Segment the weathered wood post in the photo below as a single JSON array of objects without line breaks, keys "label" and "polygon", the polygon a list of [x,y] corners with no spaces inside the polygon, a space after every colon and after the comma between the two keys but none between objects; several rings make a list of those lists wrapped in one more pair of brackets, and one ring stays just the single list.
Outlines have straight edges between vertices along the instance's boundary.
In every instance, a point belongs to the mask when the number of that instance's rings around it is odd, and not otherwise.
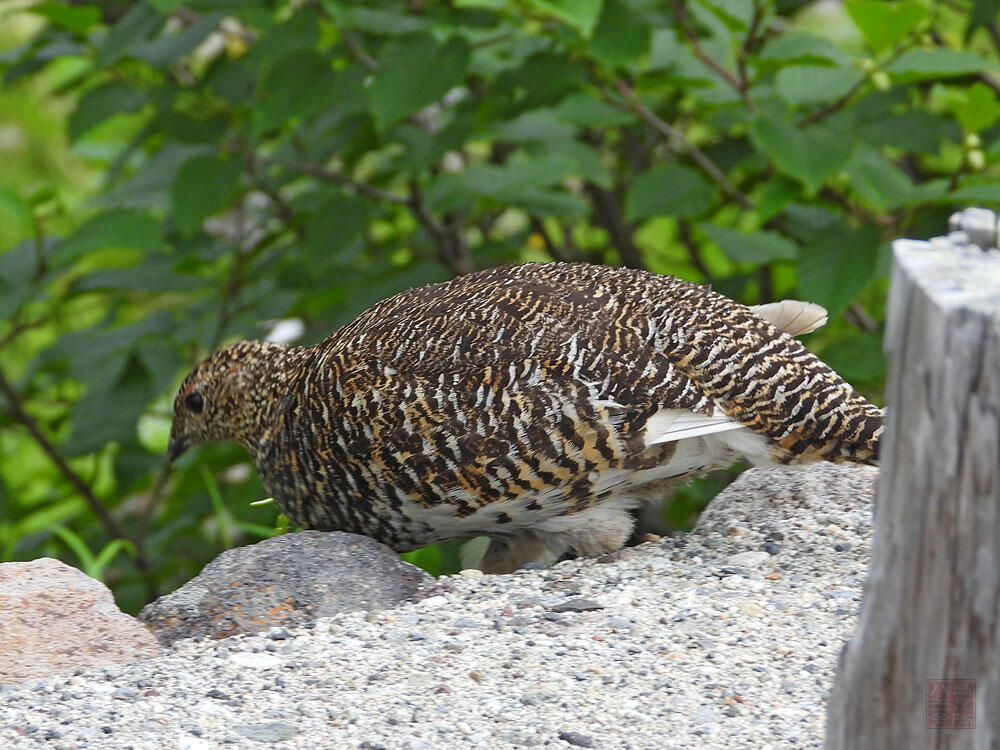
[{"label": "weathered wood post", "polygon": [[826,749],[1000,748],[1000,252],[997,245],[997,215],[981,209],[969,209],[952,217],[952,229],[963,230],[929,242],[895,241],[885,345],[889,358],[887,431],[883,443],[872,558],[857,630],[842,657],[828,709]]}]

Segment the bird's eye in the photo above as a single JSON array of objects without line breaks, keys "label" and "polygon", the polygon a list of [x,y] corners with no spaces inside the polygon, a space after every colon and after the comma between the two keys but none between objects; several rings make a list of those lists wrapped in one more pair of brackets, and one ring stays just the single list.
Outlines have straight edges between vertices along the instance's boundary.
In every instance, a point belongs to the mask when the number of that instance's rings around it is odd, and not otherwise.
[{"label": "bird's eye", "polygon": [[202,395],[198,392],[192,392],[187,394],[184,400],[185,405],[189,410],[195,414],[199,414],[203,411],[204,405],[204,401]]}]

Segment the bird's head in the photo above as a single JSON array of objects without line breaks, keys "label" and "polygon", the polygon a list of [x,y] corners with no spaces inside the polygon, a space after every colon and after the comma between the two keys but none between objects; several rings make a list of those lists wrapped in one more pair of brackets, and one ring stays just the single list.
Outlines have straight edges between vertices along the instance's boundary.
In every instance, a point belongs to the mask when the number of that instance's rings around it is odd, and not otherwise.
[{"label": "bird's head", "polygon": [[174,412],[168,448],[171,460],[176,459],[190,446],[219,441],[234,440],[245,445],[252,442],[255,435],[261,429],[260,418],[267,401],[274,396],[268,373],[280,353],[289,347],[258,341],[242,341],[219,349],[194,368],[181,384],[174,401]]}]

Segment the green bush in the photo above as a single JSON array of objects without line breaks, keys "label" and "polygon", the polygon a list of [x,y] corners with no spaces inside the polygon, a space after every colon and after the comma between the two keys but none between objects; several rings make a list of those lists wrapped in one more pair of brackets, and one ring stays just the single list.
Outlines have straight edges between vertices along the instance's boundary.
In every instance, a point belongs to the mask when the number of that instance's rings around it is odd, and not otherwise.
[{"label": "green bush", "polygon": [[[309,343],[320,339],[373,302],[401,289],[499,262],[556,259],[639,266],[696,280],[750,304],[795,295],[827,306],[832,322],[809,343],[855,384],[877,399],[884,370],[879,336],[891,239],[940,233],[954,208],[1000,201],[996,3],[847,0],[843,5],[753,1],[545,0],[221,2],[217,0],[73,3],[52,0],[25,9],[37,31],[1,57],[5,101],[33,102],[65,124],[66,152],[58,127],[38,136],[61,155],[0,172],[0,237],[14,244],[0,253],[0,545],[4,560],[55,555],[104,578],[127,611],[190,577],[223,548],[275,533],[274,505],[250,505],[267,494],[234,446],[200,448],[169,472],[164,459],[172,395],[186,369],[223,341],[266,335],[273,321],[298,317]],[[453,549],[420,553],[430,566],[455,565]],[[83,162],[91,172],[68,178],[63,166]]]}]

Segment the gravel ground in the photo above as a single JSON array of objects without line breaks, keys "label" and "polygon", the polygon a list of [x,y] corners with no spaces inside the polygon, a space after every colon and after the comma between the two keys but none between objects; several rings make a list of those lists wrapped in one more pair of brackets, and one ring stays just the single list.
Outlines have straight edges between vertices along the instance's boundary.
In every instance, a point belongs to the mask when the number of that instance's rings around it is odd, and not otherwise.
[{"label": "gravel ground", "polygon": [[162,657],[126,667],[51,678],[0,691],[0,748],[201,748],[235,747],[400,749],[550,747],[637,748],[765,748],[822,746],[826,702],[839,652],[854,627],[869,555],[874,469],[821,466],[800,472],[756,471],[746,473],[703,516],[698,529],[685,536],[652,542],[596,560],[568,561],[547,569],[491,577],[472,571],[438,581],[422,600],[387,612],[348,614],[321,620],[312,627],[216,641],[183,641]]}]

